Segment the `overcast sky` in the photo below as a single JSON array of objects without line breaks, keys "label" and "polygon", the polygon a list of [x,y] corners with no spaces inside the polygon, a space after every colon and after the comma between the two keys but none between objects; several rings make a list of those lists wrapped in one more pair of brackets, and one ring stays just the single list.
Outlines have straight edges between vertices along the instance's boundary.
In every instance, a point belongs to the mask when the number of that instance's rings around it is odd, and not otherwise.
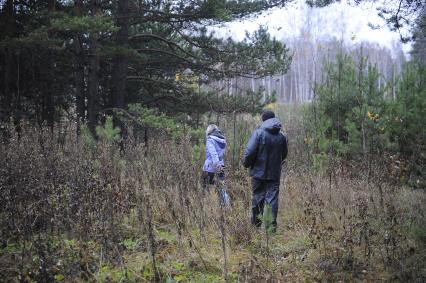
[{"label": "overcast sky", "polygon": [[[243,39],[246,31],[252,32],[258,29],[260,25],[267,25],[270,33],[278,39],[290,38],[299,36],[301,28],[309,19],[311,22],[311,34],[318,38],[332,37],[343,38],[346,43],[358,43],[362,41],[367,41],[379,44],[392,50],[394,45],[399,43],[400,38],[398,32],[391,32],[388,27],[384,25],[384,21],[377,15],[377,11],[371,3],[360,6],[350,6],[343,0],[339,3],[335,3],[324,8],[310,8],[305,4],[304,0],[295,0],[294,3],[290,4],[285,8],[272,10],[255,18],[232,23],[220,31],[226,33],[230,34],[236,39]],[[374,30],[369,27],[368,23],[382,26],[379,30]],[[403,49],[406,54],[410,49],[411,44],[404,44]]]}]

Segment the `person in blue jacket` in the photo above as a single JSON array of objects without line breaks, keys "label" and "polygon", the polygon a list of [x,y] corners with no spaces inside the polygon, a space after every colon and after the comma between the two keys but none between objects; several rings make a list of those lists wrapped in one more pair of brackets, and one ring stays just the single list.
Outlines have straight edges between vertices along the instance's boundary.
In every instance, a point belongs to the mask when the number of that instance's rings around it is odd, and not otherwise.
[{"label": "person in blue jacket", "polygon": [[262,123],[260,127],[254,131],[247,145],[244,155],[243,164],[246,168],[250,168],[250,175],[252,178],[252,188],[253,192],[252,201],[252,224],[260,227],[262,223],[260,218],[263,214],[264,204],[271,205],[273,218],[272,222],[273,230],[275,232],[277,225],[278,203],[279,189],[281,174],[281,170],[283,162],[287,156],[288,150],[288,142],[287,138],[281,131],[282,126],[280,121],[272,110],[267,109],[262,112]]},{"label": "person in blue jacket", "polygon": [[[203,187],[207,188],[209,184],[215,184],[215,175],[220,181],[224,181],[225,176],[224,169],[224,155],[227,147],[226,140],[224,136],[216,125],[212,124],[207,126],[206,135],[206,157],[203,168],[204,173],[203,176]],[[225,203],[229,203],[229,197],[224,187],[220,188],[222,198]]]}]

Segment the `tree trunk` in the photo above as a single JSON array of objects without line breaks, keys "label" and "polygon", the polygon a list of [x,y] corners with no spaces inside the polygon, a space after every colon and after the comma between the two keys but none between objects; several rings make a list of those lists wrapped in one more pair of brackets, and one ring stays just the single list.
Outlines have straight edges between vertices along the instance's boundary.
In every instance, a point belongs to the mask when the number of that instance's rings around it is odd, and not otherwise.
[{"label": "tree trunk", "polygon": [[[4,54],[4,61],[3,84],[3,94],[0,101],[1,108],[0,109],[0,113],[3,117],[0,117],[2,121],[7,121],[10,116],[12,107],[12,91],[11,87],[12,71],[13,60],[12,55],[10,48],[6,47],[3,52]],[[6,38],[11,38],[15,36],[15,18],[13,0],[7,0],[4,6],[4,13],[5,28],[4,32]]]},{"label": "tree trunk", "polygon": [[[111,93],[113,106],[119,108],[125,108],[125,95],[127,68],[127,59],[125,55],[118,54],[114,58],[112,78],[112,91]],[[116,42],[117,46],[126,47],[128,42],[128,31],[129,27],[128,20],[128,15],[129,11],[128,6],[128,0],[118,0],[118,7],[117,24],[120,29],[117,33],[116,38]]]},{"label": "tree trunk", "polygon": [[392,67],[392,99],[395,100],[396,100],[396,84],[395,75],[396,77],[395,70],[395,64],[393,64]]},{"label": "tree trunk", "polygon": [[16,83],[16,95],[14,101],[14,111],[13,118],[15,125],[15,129],[18,134],[18,138],[20,138],[21,128],[20,122],[21,122],[22,109],[21,104],[20,83],[20,56],[19,51],[16,57],[16,77],[15,75]]},{"label": "tree trunk", "polygon": [[[95,135],[95,127],[96,127],[99,108],[98,106],[99,102],[99,78],[100,60],[98,52],[99,46],[98,40],[100,35],[94,32],[89,35],[89,66],[87,102],[88,102],[87,108],[88,126],[89,130]],[[100,0],[90,0],[90,6],[91,16],[96,17],[100,16],[101,11],[100,6]]]},{"label": "tree trunk", "polygon": [[367,151],[366,147],[367,145],[365,127],[365,114],[366,114],[363,106],[364,96],[363,86],[364,82],[363,71],[365,67],[364,65],[363,48],[361,45],[360,54],[360,58],[358,74],[358,92],[360,104],[359,106],[360,110],[359,118],[361,121],[361,131],[362,137],[361,135],[362,141],[361,139],[363,153],[365,160],[367,157],[366,155]]},{"label": "tree trunk", "polygon": [[289,74],[290,84],[290,93],[289,102],[292,103],[293,101],[293,86],[294,86],[293,82],[293,78],[295,77],[294,73],[290,70],[290,76]]},{"label": "tree trunk", "polygon": [[54,12],[55,10],[56,4],[56,0],[49,0],[48,7],[50,12]]},{"label": "tree trunk", "polygon": [[295,102],[299,102],[301,101],[300,98],[302,93],[301,84],[301,71],[300,64],[301,57],[299,56],[297,58],[297,76],[296,91],[296,95]]},{"label": "tree trunk", "polygon": [[[55,90],[54,88],[55,84],[54,79],[55,75],[54,64],[54,56],[53,51],[48,49],[47,51],[46,64],[47,69],[46,76],[47,79],[46,84],[46,90],[43,95],[44,105],[42,116],[44,121],[46,121],[49,128],[53,131],[54,119],[54,112],[55,108],[54,101]],[[55,11],[55,7],[56,1],[54,0],[49,0],[48,5],[50,15]]]},{"label": "tree trunk", "polygon": [[269,75],[268,86],[268,98],[270,98],[272,93],[272,88],[271,90],[272,86],[272,82],[271,84],[272,79],[272,75]]},{"label": "tree trunk", "polygon": [[[80,131],[80,127],[81,123],[85,121],[85,104],[84,81],[84,61],[83,56],[81,36],[77,34],[74,39],[73,47],[76,55],[74,61],[75,67],[75,71],[74,75],[76,95],[77,125],[77,134],[79,135]],[[74,13],[76,17],[81,17],[83,14],[83,0],[74,0]]]},{"label": "tree trunk", "polygon": [[46,88],[43,94],[43,104],[42,115],[43,121],[47,121],[47,125],[53,132],[54,116],[54,84],[55,86],[54,79],[54,62],[53,57],[54,55],[52,51],[48,50],[46,57]]},{"label": "tree trunk", "polygon": [[3,94],[0,101],[0,107],[1,121],[7,121],[10,116],[11,102],[12,98],[10,85],[11,73],[11,65],[12,60],[10,52],[7,47],[4,51],[4,63],[3,84]]}]

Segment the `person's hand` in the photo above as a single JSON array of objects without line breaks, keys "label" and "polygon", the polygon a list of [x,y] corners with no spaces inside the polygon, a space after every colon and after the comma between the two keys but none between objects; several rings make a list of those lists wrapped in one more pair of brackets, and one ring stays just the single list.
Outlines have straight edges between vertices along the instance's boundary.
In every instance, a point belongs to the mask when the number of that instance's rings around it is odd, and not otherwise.
[{"label": "person's hand", "polygon": [[220,173],[224,171],[224,166],[220,165],[217,165],[216,168],[216,173]]}]

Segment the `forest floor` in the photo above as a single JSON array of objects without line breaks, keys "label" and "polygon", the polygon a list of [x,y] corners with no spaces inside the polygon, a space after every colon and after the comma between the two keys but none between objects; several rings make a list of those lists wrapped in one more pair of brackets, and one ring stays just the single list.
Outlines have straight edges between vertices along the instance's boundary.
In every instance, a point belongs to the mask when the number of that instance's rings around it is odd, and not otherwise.
[{"label": "forest floor", "polygon": [[[2,190],[0,265],[0,282],[225,282],[426,282],[426,192],[422,189],[413,189],[392,178],[384,167],[372,160],[370,170],[361,167],[369,163],[333,163],[327,168],[313,168],[309,151],[303,141],[303,130],[297,120],[301,117],[285,110],[280,114],[292,128],[285,129],[292,138],[291,150],[283,172],[280,189],[278,227],[276,233],[270,234],[251,225],[251,188],[247,170],[237,168],[227,176],[226,182],[232,203],[231,207],[221,208],[215,186],[211,187],[208,194],[201,193],[200,168],[204,152],[188,141],[150,144],[148,154],[146,145],[129,142],[121,155],[114,143],[102,141],[96,144],[75,141],[76,137],[68,137],[65,144],[61,144],[47,131],[41,134],[38,129],[25,129],[19,140],[12,135],[10,144],[1,147],[0,186]],[[242,117],[238,123],[240,141],[230,141],[239,157],[256,121]],[[232,121],[225,123],[227,133],[233,132]],[[194,151],[200,156],[194,162]]]},{"label": "forest floor", "polygon": [[[229,282],[340,282],[415,281],[420,282],[425,274],[425,248],[416,241],[425,234],[416,235],[416,232],[424,233],[424,227],[413,227],[409,223],[426,212],[426,195],[424,191],[401,188],[397,191],[387,191],[382,197],[367,184],[341,179],[330,185],[326,179],[318,177],[314,186],[299,176],[288,176],[282,184],[280,194],[280,204],[277,233],[268,235],[263,229],[253,229],[248,223],[250,216],[250,204],[240,201],[236,195],[233,199],[233,208],[226,210],[226,268],[224,261],[224,252],[221,243],[222,235],[219,229],[220,225],[208,225],[202,232],[195,225],[179,233],[174,225],[155,224],[156,259],[156,267],[160,281],[173,282],[225,282],[224,269]],[[123,256],[123,261],[117,268],[106,265],[93,276],[100,281],[120,281],[127,277],[131,281],[150,281],[154,276],[151,253],[144,245],[148,241],[130,233],[130,238],[123,240],[122,244],[126,247]],[[212,193],[209,197],[209,204],[217,202],[216,194]],[[133,225],[128,223],[127,227],[131,230]],[[402,219],[406,222],[396,224]]]}]

